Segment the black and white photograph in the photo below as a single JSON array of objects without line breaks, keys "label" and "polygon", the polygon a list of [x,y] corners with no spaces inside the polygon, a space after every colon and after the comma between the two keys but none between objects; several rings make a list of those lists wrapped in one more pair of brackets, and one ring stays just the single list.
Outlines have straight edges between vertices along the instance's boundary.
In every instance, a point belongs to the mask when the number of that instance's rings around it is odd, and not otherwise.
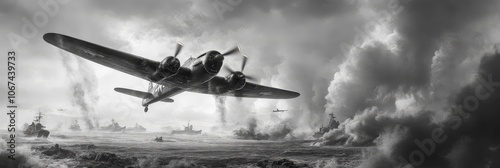
[{"label": "black and white photograph", "polygon": [[1,103],[0,126],[0,168],[500,168],[500,0],[162,0],[85,0],[0,0],[0,99]]}]

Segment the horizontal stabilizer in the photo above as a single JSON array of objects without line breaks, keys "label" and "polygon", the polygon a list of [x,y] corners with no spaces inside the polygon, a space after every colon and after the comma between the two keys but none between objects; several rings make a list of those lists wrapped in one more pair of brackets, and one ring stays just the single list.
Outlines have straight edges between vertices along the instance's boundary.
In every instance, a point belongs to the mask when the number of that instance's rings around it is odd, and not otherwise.
[{"label": "horizontal stabilizer", "polygon": [[[144,99],[151,99],[155,98],[151,93],[139,91],[130,89],[122,88],[115,88],[114,90],[121,93],[136,97]],[[169,98],[165,98],[159,101],[166,102],[174,102],[174,100]]]},{"label": "horizontal stabilizer", "polygon": [[174,102],[174,100],[169,98],[165,98],[159,101],[166,102]]},{"label": "horizontal stabilizer", "polygon": [[123,88],[115,88],[114,90],[121,93],[136,97],[141,98],[151,98],[154,96],[151,93],[139,91]]}]

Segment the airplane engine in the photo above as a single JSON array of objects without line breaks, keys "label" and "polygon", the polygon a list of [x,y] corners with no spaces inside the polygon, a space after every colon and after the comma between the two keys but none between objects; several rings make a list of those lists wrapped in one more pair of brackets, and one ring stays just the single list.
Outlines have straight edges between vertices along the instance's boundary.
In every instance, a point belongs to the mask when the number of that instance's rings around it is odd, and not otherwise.
[{"label": "airplane engine", "polygon": [[160,62],[159,69],[162,73],[163,74],[167,76],[176,75],[180,68],[180,63],[179,59],[176,58],[172,56],[168,56]]},{"label": "airplane engine", "polygon": [[207,53],[207,55],[203,61],[203,64],[206,71],[207,72],[212,75],[214,75],[218,73],[222,66],[224,57],[218,52],[216,51],[211,51]]},{"label": "airplane engine", "polygon": [[226,77],[226,82],[227,80],[229,90],[239,90],[241,89],[245,86],[246,82],[246,78],[244,74],[240,72],[234,72]]},{"label": "airplane engine", "polygon": [[159,63],[157,70],[153,73],[152,78],[152,80],[157,81],[174,75],[177,74],[180,68],[180,61],[176,58],[172,56],[168,56]]}]

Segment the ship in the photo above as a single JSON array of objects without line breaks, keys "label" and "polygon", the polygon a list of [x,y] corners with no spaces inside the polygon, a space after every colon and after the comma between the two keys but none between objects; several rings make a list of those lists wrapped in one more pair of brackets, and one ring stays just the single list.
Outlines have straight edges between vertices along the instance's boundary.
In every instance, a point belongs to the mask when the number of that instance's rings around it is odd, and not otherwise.
[{"label": "ship", "polygon": [[145,132],[146,130],[147,129],[142,126],[136,123],[135,126],[136,127],[128,128],[125,130],[128,132]]},{"label": "ship", "polygon": [[73,124],[69,126],[71,127],[69,129],[73,131],[81,131],[81,129],[79,125],[77,120],[74,120]]},{"label": "ship", "polygon": [[41,112],[39,111],[37,116],[35,116],[35,118],[34,123],[33,121],[31,125],[28,125],[27,129],[22,132],[27,136],[33,136],[46,138],[48,137],[50,133],[49,131],[44,129],[46,127],[42,125],[41,122],[42,117],[43,117]]},{"label": "ship", "polygon": [[329,132],[330,130],[338,128],[339,124],[340,125],[338,121],[335,120],[335,117],[333,113],[330,113],[332,114],[328,114],[330,115],[330,119],[329,123],[326,127],[322,126],[319,130],[319,131],[314,133],[313,137],[317,139],[322,137],[325,133]]},{"label": "ship", "polygon": [[193,130],[193,125],[190,125],[189,121],[188,120],[188,125],[186,126],[184,126],[184,130],[174,130],[170,133],[173,134],[183,134],[192,135],[201,134],[202,130]]},{"label": "ship", "polygon": [[162,137],[157,137],[153,140],[156,142],[163,142],[164,141]]},{"label": "ship", "polygon": [[103,131],[118,132],[123,132],[126,128],[126,126],[123,126],[123,127],[118,124],[118,123],[113,120],[115,119],[110,120],[113,122],[109,125],[105,127],[101,127],[100,130]]}]

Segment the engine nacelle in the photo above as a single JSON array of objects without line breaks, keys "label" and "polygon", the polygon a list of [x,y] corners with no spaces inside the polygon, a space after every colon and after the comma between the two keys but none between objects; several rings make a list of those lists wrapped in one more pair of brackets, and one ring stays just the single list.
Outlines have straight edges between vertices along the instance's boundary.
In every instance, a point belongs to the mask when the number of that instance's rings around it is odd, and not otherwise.
[{"label": "engine nacelle", "polygon": [[153,81],[158,81],[162,79],[167,78],[176,74],[177,74],[180,68],[180,61],[176,58],[172,56],[168,56],[159,63],[157,70],[153,73],[152,77],[151,77]]},{"label": "engine nacelle", "polygon": [[206,71],[207,72],[212,75],[213,75],[217,74],[220,70],[223,64],[223,61],[224,57],[220,55],[220,53],[216,51],[210,51],[208,52],[207,52],[204,61],[203,59],[203,64]]},{"label": "engine nacelle", "polygon": [[228,89],[231,90],[239,90],[243,88],[245,86],[246,82],[246,78],[244,74],[240,72],[234,72],[226,77],[226,80],[228,84]]}]

